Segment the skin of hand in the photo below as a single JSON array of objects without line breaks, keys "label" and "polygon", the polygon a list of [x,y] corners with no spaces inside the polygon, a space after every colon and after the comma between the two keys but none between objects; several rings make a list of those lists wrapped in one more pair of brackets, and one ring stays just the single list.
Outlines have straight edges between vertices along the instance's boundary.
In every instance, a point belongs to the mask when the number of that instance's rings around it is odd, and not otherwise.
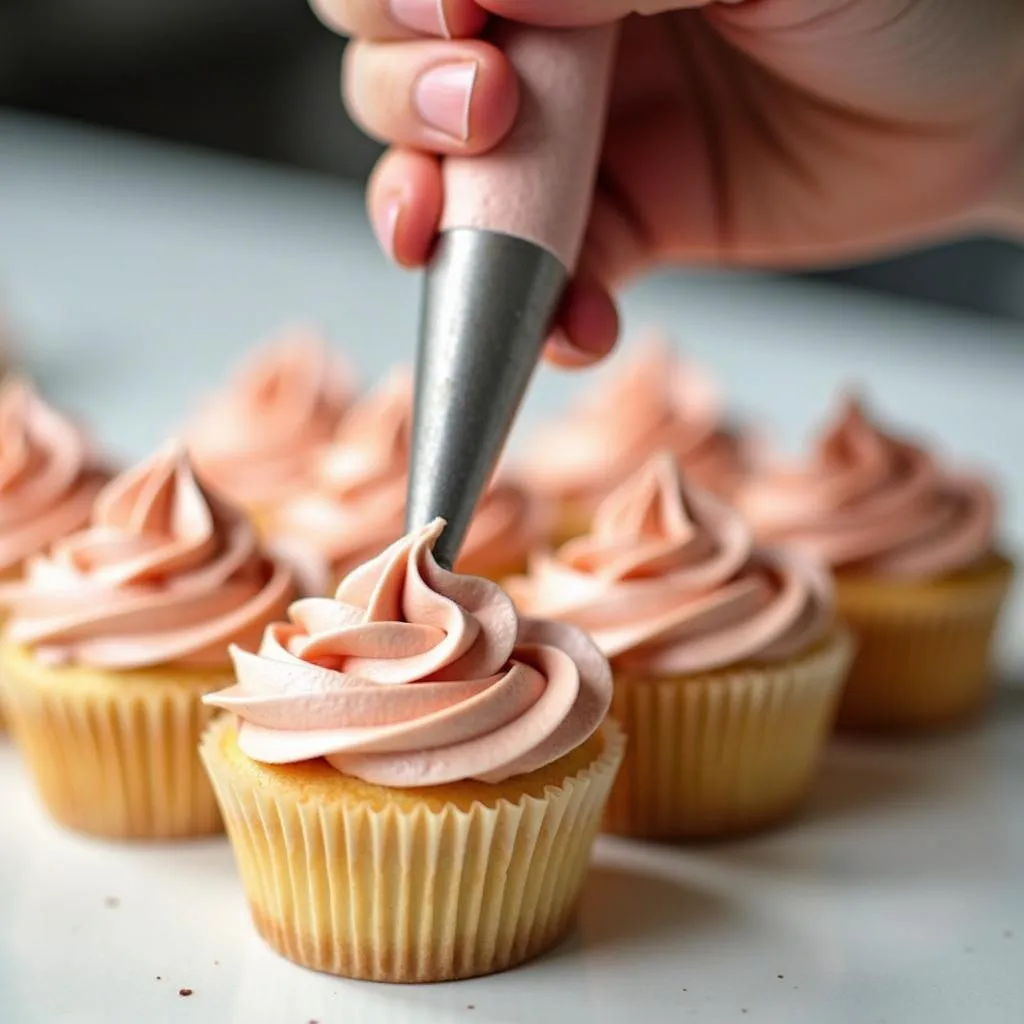
[{"label": "skin of hand", "polygon": [[1024,229],[1024,0],[484,0],[311,0],[321,21],[352,38],[343,68],[343,92],[351,115],[371,136],[390,144],[368,183],[368,211],[382,247],[401,266],[420,267],[429,256],[444,203],[439,157],[448,153],[478,154],[496,145],[515,122],[518,82],[505,56],[483,38],[490,15],[556,28],[624,20],[593,207],[577,275],[566,295],[547,355],[562,366],[587,365],[611,351],[618,331],[613,291],[655,263],[805,269],[841,264],[976,230]]}]

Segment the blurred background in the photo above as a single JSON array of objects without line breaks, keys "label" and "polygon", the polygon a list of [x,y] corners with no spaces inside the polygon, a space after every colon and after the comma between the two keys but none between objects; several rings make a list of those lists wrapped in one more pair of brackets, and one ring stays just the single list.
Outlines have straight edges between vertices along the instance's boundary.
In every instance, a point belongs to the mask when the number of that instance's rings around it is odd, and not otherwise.
[{"label": "blurred background", "polygon": [[[358,180],[365,176],[377,155],[376,148],[347,120],[338,97],[338,65],[344,43],[323,29],[302,0],[0,0],[0,104],[246,156],[258,160]],[[1024,319],[1024,249],[979,238],[909,257],[823,275],[832,280],[1016,319]]]}]

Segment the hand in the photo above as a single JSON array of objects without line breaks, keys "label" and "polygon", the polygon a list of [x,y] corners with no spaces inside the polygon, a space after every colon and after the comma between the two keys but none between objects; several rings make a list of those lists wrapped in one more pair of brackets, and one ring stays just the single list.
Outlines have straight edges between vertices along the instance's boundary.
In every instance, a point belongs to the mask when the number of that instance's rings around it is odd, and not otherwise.
[{"label": "hand", "polygon": [[981,227],[1020,157],[1024,128],[1024,2],[1017,0],[485,0],[312,0],[325,23],[354,37],[345,61],[344,92],[351,115],[368,133],[391,144],[367,189],[370,215],[383,248],[404,267],[420,266],[430,253],[444,201],[438,154],[484,152],[506,135],[517,113],[517,81],[504,55],[478,37],[489,13],[537,24],[566,26],[625,19],[593,211],[576,280],[566,296],[551,353],[556,362],[577,366],[603,356],[614,344],[618,324],[611,293],[622,283],[656,262],[805,269],[844,262]]}]

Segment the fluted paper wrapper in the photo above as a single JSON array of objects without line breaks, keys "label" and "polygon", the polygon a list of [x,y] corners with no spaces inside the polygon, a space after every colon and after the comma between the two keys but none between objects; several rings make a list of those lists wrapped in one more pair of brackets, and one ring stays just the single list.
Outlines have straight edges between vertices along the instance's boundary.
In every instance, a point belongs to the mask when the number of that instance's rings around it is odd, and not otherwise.
[{"label": "fluted paper wrapper", "polygon": [[620,676],[616,678],[612,712],[628,734],[627,752],[606,812],[605,830],[616,834],[653,839],[717,838],[755,831],[787,817],[799,807],[809,789],[833,722],[840,689],[854,648],[848,631],[839,630],[805,656],[782,663],[718,671],[699,676],[653,679]]},{"label": "fluted paper wrapper", "polygon": [[839,708],[839,727],[852,731],[882,733],[909,733],[940,729],[968,720],[983,708],[992,692],[990,658],[998,619],[1013,577],[1013,565],[1006,559],[995,557],[987,568],[959,579],[912,585],[894,585],[879,581],[837,581],[837,600],[840,611],[857,636],[857,650]]},{"label": "fluted paper wrapper", "polygon": [[272,949],[302,966],[351,978],[391,982],[430,982],[460,979],[502,971],[534,957],[558,942],[571,926],[595,838],[624,745],[621,729],[606,724],[602,753],[584,769],[545,790],[543,798],[497,799],[492,807],[476,801],[467,809],[427,802],[402,807],[360,799],[309,797],[300,786],[278,785],[240,767],[222,748],[235,724],[228,718],[211,727],[200,749],[218,795],[255,925]]},{"label": "fluted paper wrapper", "polygon": [[53,818],[63,826],[98,837],[117,839],[164,839],[199,836],[223,830],[215,797],[197,754],[198,743],[215,712],[202,706],[201,695],[230,684],[230,674],[177,672],[104,674],[77,668],[51,668],[36,664],[28,652],[9,647],[0,650],[0,661],[9,726],[33,778],[37,794]]}]

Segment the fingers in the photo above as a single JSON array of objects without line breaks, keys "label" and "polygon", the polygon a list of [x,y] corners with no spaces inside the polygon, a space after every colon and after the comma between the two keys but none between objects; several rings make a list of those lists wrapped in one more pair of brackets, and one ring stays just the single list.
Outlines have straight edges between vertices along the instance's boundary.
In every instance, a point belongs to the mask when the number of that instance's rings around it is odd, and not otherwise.
[{"label": "fingers", "polygon": [[350,114],[366,133],[383,141],[438,153],[478,154],[491,148],[511,129],[518,107],[518,80],[505,57],[490,44],[474,40],[448,42],[423,40],[398,43],[353,42],[347,49],[343,69],[343,91]]},{"label": "fingers", "polygon": [[324,24],[340,34],[382,41],[407,39],[423,35],[449,39],[470,37],[479,33],[486,21],[486,13],[472,0],[310,0],[313,10]]},{"label": "fingers", "polygon": [[401,266],[411,268],[422,266],[429,256],[437,231],[443,204],[443,188],[439,163],[434,157],[421,152],[393,149],[382,157],[371,175],[367,190],[367,203],[369,218],[379,243],[386,254]]},{"label": "fingers", "polygon": [[614,349],[619,333],[619,320],[616,306],[607,289],[584,270],[568,286],[560,304],[556,327],[545,349],[545,358],[550,363],[565,369],[578,369],[590,366],[603,359]]}]

